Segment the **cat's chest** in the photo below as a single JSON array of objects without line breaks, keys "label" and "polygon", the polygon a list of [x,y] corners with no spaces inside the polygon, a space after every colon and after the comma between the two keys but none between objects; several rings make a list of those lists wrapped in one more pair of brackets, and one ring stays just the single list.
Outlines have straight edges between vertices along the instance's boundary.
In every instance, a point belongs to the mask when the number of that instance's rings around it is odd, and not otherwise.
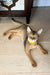
[{"label": "cat's chest", "polygon": [[36,42],[34,43],[29,43],[27,40],[27,45],[30,49],[35,48],[37,47],[37,43]]}]

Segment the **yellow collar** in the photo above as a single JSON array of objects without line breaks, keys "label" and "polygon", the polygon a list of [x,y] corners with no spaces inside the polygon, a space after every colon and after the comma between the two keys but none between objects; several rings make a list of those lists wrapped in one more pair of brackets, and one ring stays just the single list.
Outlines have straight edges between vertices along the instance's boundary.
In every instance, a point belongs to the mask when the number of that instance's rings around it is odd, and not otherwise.
[{"label": "yellow collar", "polygon": [[36,42],[36,40],[32,40],[28,38],[28,42],[31,43],[31,44]]}]

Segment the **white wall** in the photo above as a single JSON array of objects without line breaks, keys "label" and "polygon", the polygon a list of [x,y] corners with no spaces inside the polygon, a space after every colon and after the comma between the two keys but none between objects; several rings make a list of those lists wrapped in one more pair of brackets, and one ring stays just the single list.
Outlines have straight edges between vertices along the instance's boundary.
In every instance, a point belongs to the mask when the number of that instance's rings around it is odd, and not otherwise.
[{"label": "white wall", "polygon": [[50,6],[50,0],[34,0],[33,5],[34,7],[39,6],[37,7],[44,6]]}]

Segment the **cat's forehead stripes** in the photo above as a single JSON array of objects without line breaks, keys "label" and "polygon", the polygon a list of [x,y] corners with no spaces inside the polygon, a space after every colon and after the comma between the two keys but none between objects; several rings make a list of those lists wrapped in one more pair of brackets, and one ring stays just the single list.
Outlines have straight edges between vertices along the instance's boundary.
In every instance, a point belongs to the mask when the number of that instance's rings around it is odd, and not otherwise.
[{"label": "cat's forehead stripes", "polygon": [[33,35],[37,32],[35,31],[31,28],[30,28],[33,34]]},{"label": "cat's forehead stripes", "polygon": [[27,27],[27,32],[30,34],[35,35],[36,33],[37,32],[32,29],[33,28]]},{"label": "cat's forehead stripes", "polygon": [[32,31],[33,35],[35,35],[36,31]]},{"label": "cat's forehead stripes", "polygon": [[37,34],[35,33],[37,32],[31,29],[33,35]]}]

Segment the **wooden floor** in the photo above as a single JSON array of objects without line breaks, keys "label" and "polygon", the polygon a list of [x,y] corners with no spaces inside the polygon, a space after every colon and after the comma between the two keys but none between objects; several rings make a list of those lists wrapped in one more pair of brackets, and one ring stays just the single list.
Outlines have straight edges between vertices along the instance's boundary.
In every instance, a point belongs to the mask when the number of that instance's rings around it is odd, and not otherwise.
[{"label": "wooden floor", "polygon": [[[33,13],[35,9],[31,11],[33,12],[32,13],[30,25],[33,29],[34,30],[40,30],[38,29],[43,28],[44,31],[43,32],[39,39],[39,41],[44,48],[48,51],[48,55],[43,55],[40,50],[36,49],[32,50],[31,55],[32,53],[32,56],[37,63],[37,67],[32,67],[30,62],[25,52],[24,46],[23,43],[23,34],[25,33],[23,33],[19,36],[15,36],[10,40],[8,40],[8,36],[10,35],[4,36],[3,37],[3,33],[9,29],[19,26],[20,25],[15,23],[10,19],[12,18],[4,17],[0,17],[0,75],[50,75],[50,7],[46,8],[40,8],[36,9],[36,11],[37,12]],[[15,18],[25,23],[25,18],[21,18],[23,17],[19,18]]]}]

